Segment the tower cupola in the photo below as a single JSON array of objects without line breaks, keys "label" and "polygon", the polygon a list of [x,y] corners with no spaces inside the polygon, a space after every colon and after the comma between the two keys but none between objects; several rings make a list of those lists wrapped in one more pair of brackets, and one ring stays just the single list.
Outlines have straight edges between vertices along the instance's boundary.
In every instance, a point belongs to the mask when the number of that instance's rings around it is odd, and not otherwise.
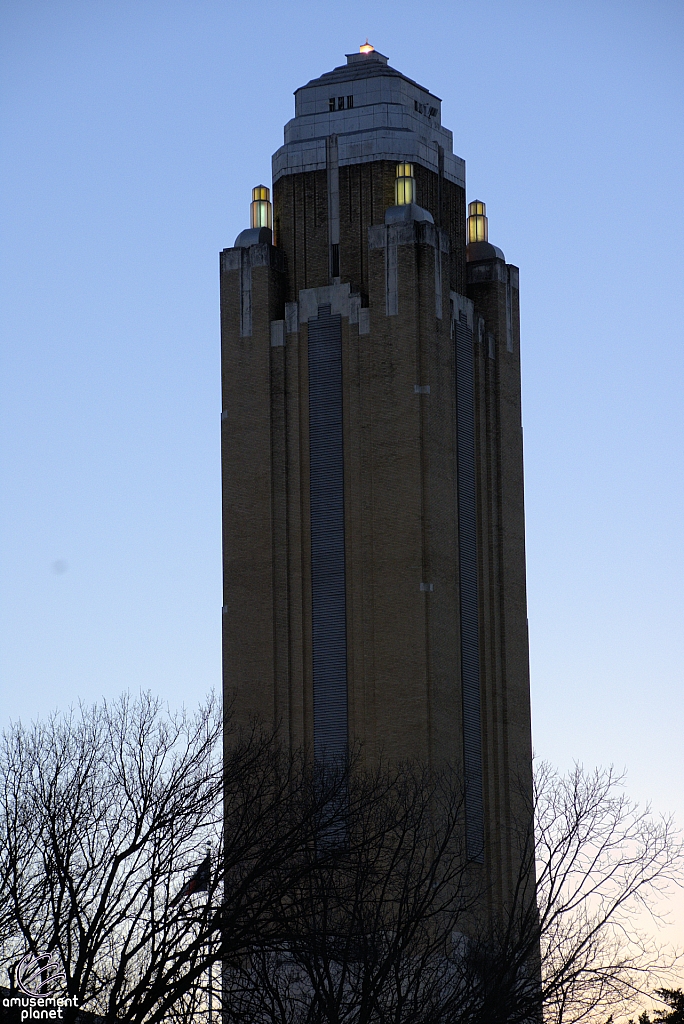
[{"label": "tower cupola", "polygon": [[250,227],[243,230],[237,237],[234,243],[235,247],[246,248],[257,244],[272,243],[272,205],[270,199],[270,189],[262,184],[252,188],[252,201],[250,205]]}]

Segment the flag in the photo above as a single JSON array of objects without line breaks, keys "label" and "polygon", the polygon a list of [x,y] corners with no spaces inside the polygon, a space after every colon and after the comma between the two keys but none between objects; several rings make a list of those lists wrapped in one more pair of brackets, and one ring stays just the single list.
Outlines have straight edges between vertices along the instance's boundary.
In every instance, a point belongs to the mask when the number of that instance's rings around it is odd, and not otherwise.
[{"label": "flag", "polygon": [[209,853],[207,855],[173,901],[171,905],[175,905],[191,894],[202,891],[208,892],[210,883],[211,859]]}]

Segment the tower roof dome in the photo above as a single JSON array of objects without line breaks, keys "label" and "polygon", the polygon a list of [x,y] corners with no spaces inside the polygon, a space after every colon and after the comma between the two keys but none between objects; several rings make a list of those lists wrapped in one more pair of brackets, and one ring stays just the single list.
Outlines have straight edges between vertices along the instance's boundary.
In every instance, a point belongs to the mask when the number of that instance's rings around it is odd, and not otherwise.
[{"label": "tower roof dome", "polygon": [[273,183],[284,175],[326,169],[326,138],[337,137],[339,166],[387,160],[396,163],[406,161],[419,164],[435,172],[441,170],[441,152],[444,176],[453,183],[465,188],[465,164],[453,151],[453,135],[441,122],[441,98],[388,64],[388,58],[369,44],[361,47],[360,52],[347,55],[347,62],[313,79],[295,91],[295,117],[284,126],[284,144],[273,156]]}]

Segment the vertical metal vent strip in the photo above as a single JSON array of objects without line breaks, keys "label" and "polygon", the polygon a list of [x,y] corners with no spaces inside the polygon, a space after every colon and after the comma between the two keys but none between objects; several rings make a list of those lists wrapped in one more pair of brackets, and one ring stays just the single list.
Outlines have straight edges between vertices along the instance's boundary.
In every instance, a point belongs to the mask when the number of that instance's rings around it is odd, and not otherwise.
[{"label": "vertical metal vent strip", "polygon": [[316,320],[308,320],[309,421],[311,552],[314,727],[314,754],[317,761],[340,761],[346,758],[348,730],[345,571],[343,464],[341,315],[330,313],[330,306],[320,306]]},{"label": "vertical metal vent strip", "polygon": [[484,859],[484,823],[478,607],[474,406],[474,365],[472,332],[458,320],[455,324],[456,359],[459,560],[463,729],[467,857],[481,863]]}]

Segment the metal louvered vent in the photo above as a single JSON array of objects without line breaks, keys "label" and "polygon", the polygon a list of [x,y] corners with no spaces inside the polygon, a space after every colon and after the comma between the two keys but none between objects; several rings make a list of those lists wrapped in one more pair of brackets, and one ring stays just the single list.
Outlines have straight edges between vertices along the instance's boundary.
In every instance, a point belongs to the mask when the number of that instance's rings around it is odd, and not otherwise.
[{"label": "metal louvered vent", "polygon": [[484,823],[478,613],[474,420],[474,369],[472,332],[460,317],[455,323],[457,415],[458,507],[462,689],[467,857],[482,864],[484,858]]},{"label": "metal louvered vent", "polygon": [[317,761],[342,761],[347,756],[347,678],[342,408],[341,316],[330,312],[330,305],[318,306],[318,318],[308,322],[309,424],[312,608],[314,727],[314,754]]}]

